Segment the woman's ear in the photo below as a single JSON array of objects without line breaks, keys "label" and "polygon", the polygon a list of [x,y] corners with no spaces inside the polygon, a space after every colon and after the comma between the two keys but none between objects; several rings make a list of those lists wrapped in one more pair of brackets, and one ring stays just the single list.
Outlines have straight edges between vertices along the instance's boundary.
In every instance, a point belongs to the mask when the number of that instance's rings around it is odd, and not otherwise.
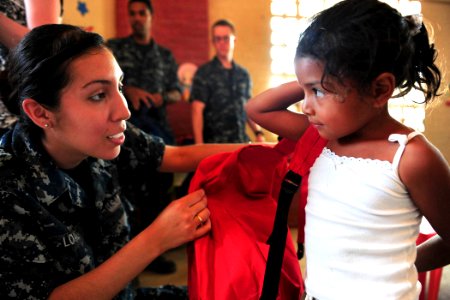
[{"label": "woman's ear", "polygon": [[49,111],[39,103],[33,99],[29,98],[26,99],[22,101],[22,108],[23,110],[30,119],[38,126],[42,128],[47,128],[52,126],[50,115],[51,117],[51,112]]},{"label": "woman's ear", "polygon": [[391,73],[386,72],[382,73],[372,81],[371,90],[372,96],[374,100],[374,107],[383,107],[389,100],[391,98],[395,88],[395,76]]}]

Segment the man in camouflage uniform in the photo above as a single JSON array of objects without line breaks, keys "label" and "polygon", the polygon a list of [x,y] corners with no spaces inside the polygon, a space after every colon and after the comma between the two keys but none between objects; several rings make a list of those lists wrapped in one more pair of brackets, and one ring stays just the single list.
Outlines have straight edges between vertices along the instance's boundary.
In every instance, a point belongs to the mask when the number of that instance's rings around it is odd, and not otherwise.
[{"label": "man in camouflage uniform", "polygon": [[[18,122],[13,129],[4,135],[0,142],[0,213],[0,230],[2,234],[0,252],[0,299],[12,298],[23,299],[47,299],[51,291],[60,285],[82,275],[95,268],[119,250],[129,239],[129,227],[126,213],[130,207],[127,200],[128,194],[139,180],[135,173],[136,168],[156,169],[161,163],[165,145],[160,138],[148,136],[130,124],[127,129],[125,142],[118,157],[111,161],[88,158],[72,171],[65,171],[57,167],[48,155],[43,153],[38,134],[28,125]],[[170,295],[175,298],[166,299],[186,299],[185,288],[166,287],[161,289],[148,289],[144,291],[147,295]],[[134,299],[136,292],[129,286],[116,299]],[[146,299],[161,299],[155,296]]]},{"label": "man in camouflage uniform", "polygon": [[263,133],[258,125],[247,118],[244,108],[245,104],[251,96],[251,80],[247,70],[234,62],[233,57],[235,38],[235,32],[234,25],[226,20],[218,20],[212,27],[212,42],[217,55],[209,62],[201,66],[197,71],[194,77],[190,99],[192,103],[192,114],[195,143],[237,143],[248,142],[249,138],[245,131],[247,122],[255,134],[257,141],[264,141]]},{"label": "man in camouflage uniform", "polygon": [[175,140],[167,120],[165,107],[167,103],[179,101],[181,97],[181,89],[177,75],[177,64],[171,51],[157,44],[151,36],[151,26],[153,10],[150,0],[130,0],[128,6],[129,18],[132,31],[131,36],[124,38],[110,39],[107,44],[113,52],[124,74],[124,94],[129,102],[132,115],[130,122],[147,132],[162,137],[166,144],[173,145]]},{"label": "man in camouflage uniform", "polygon": [[[177,72],[178,67],[172,54],[169,50],[157,44],[152,37],[151,32],[153,9],[149,0],[130,0],[128,4],[129,19],[133,34],[125,38],[111,39],[106,43],[112,51],[124,73],[124,93],[128,101],[131,114],[130,122],[146,132],[161,137],[167,145],[173,145],[175,140],[168,122],[165,107],[167,103],[179,101],[181,97],[181,88],[178,81]],[[135,191],[132,201],[135,208],[133,216],[135,226],[131,226],[133,236],[149,225],[170,201],[172,197],[169,192],[173,182],[173,174],[153,172],[151,175],[147,170],[142,170],[141,177],[144,185],[150,187],[145,194],[141,188]],[[152,262],[148,269],[160,273],[173,273],[176,268],[175,264],[162,256]],[[142,201],[149,198],[153,201]]]}]

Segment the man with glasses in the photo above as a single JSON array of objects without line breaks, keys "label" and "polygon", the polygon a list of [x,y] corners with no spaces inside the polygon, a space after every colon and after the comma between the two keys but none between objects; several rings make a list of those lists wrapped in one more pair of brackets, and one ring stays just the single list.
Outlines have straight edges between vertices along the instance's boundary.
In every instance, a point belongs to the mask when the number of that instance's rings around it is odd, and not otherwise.
[{"label": "man with glasses", "polygon": [[233,56],[236,38],[234,25],[227,20],[217,20],[212,27],[212,41],[216,54],[213,59],[199,68],[196,73],[193,82],[190,99],[192,106],[192,117],[195,143],[242,143],[250,140],[246,132],[246,123],[253,130],[257,141],[265,141],[260,127],[247,117],[244,108],[245,104],[251,96],[251,80],[248,71],[234,62]]}]

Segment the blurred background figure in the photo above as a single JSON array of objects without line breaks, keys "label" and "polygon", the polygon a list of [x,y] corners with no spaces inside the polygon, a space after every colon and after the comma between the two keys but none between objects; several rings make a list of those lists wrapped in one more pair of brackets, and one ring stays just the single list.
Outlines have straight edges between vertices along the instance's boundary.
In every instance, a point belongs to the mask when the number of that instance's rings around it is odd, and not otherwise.
[{"label": "blurred background figure", "polygon": [[[166,104],[176,102],[181,99],[181,89],[178,81],[177,72],[178,67],[171,51],[157,44],[152,37],[152,29],[153,7],[149,0],[129,0],[128,5],[128,15],[132,32],[130,36],[123,38],[110,39],[107,44],[112,51],[124,73],[124,94],[128,102],[131,113],[130,122],[146,132],[162,138],[167,145],[175,145],[175,139],[167,118]],[[162,173],[155,171],[151,173],[146,170],[142,170],[142,184],[131,201],[135,207],[132,225],[132,234],[135,235],[148,226],[170,202],[172,197],[170,190],[173,184],[174,173]],[[163,274],[176,272],[176,264],[161,256],[153,261],[148,270]],[[153,201],[143,201],[149,198]]]},{"label": "blurred background figure", "polygon": [[[1,0],[0,6],[0,81],[6,80],[7,72],[5,69],[7,56],[10,49],[14,48],[26,33],[31,29],[40,25],[54,23],[61,23],[63,11],[63,0],[49,0],[45,1],[39,0]],[[10,113],[1,100],[0,102],[0,135],[7,131],[16,120],[17,122],[17,117]],[[7,85],[0,82],[0,97],[6,97],[9,91],[6,88]]]},{"label": "blurred background figure", "polygon": [[190,97],[192,105],[192,119],[195,143],[223,143],[236,142],[240,143],[251,141],[245,131],[247,123],[255,135],[257,141],[264,141],[263,133],[258,125],[248,118],[244,109],[245,104],[251,96],[252,85],[250,76],[247,70],[234,62],[233,57],[236,38],[234,25],[227,20],[217,20],[212,27],[212,43],[216,52],[215,57],[209,62],[199,67],[195,75]]},{"label": "blurred background figure", "polygon": [[157,44],[152,36],[153,7],[149,0],[129,0],[128,5],[128,15],[132,32],[130,36],[123,38],[110,39],[107,43],[117,59],[124,73],[124,93],[129,103],[132,115],[130,121],[141,129],[147,132],[163,138],[166,144],[172,145],[175,143],[172,131],[167,121],[166,104],[179,101],[181,97],[181,88],[179,84],[177,74],[178,66],[171,51]]}]

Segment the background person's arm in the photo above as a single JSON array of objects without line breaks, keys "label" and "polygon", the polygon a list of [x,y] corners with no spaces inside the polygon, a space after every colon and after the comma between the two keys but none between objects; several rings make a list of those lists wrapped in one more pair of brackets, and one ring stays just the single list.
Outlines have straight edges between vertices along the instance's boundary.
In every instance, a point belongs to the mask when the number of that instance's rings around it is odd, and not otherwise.
[{"label": "background person's arm", "polygon": [[196,144],[200,144],[204,143],[203,137],[203,133],[204,123],[203,113],[205,106],[204,102],[196,100],[194,100],[191,105],[192,111],[192,125],[194,137],[194,140]]},{"label": "background person's arm", "polygon": [[27,23],[27,27],[20,24],[9,18],[5,14],[0,14],[0,43],[11,49],[15,47],[25,34],[29,32],[33,28],[44,24],[57,23],[61,23],[61,19],[60,15],[61,7],[60,0],[24,0]]}]

